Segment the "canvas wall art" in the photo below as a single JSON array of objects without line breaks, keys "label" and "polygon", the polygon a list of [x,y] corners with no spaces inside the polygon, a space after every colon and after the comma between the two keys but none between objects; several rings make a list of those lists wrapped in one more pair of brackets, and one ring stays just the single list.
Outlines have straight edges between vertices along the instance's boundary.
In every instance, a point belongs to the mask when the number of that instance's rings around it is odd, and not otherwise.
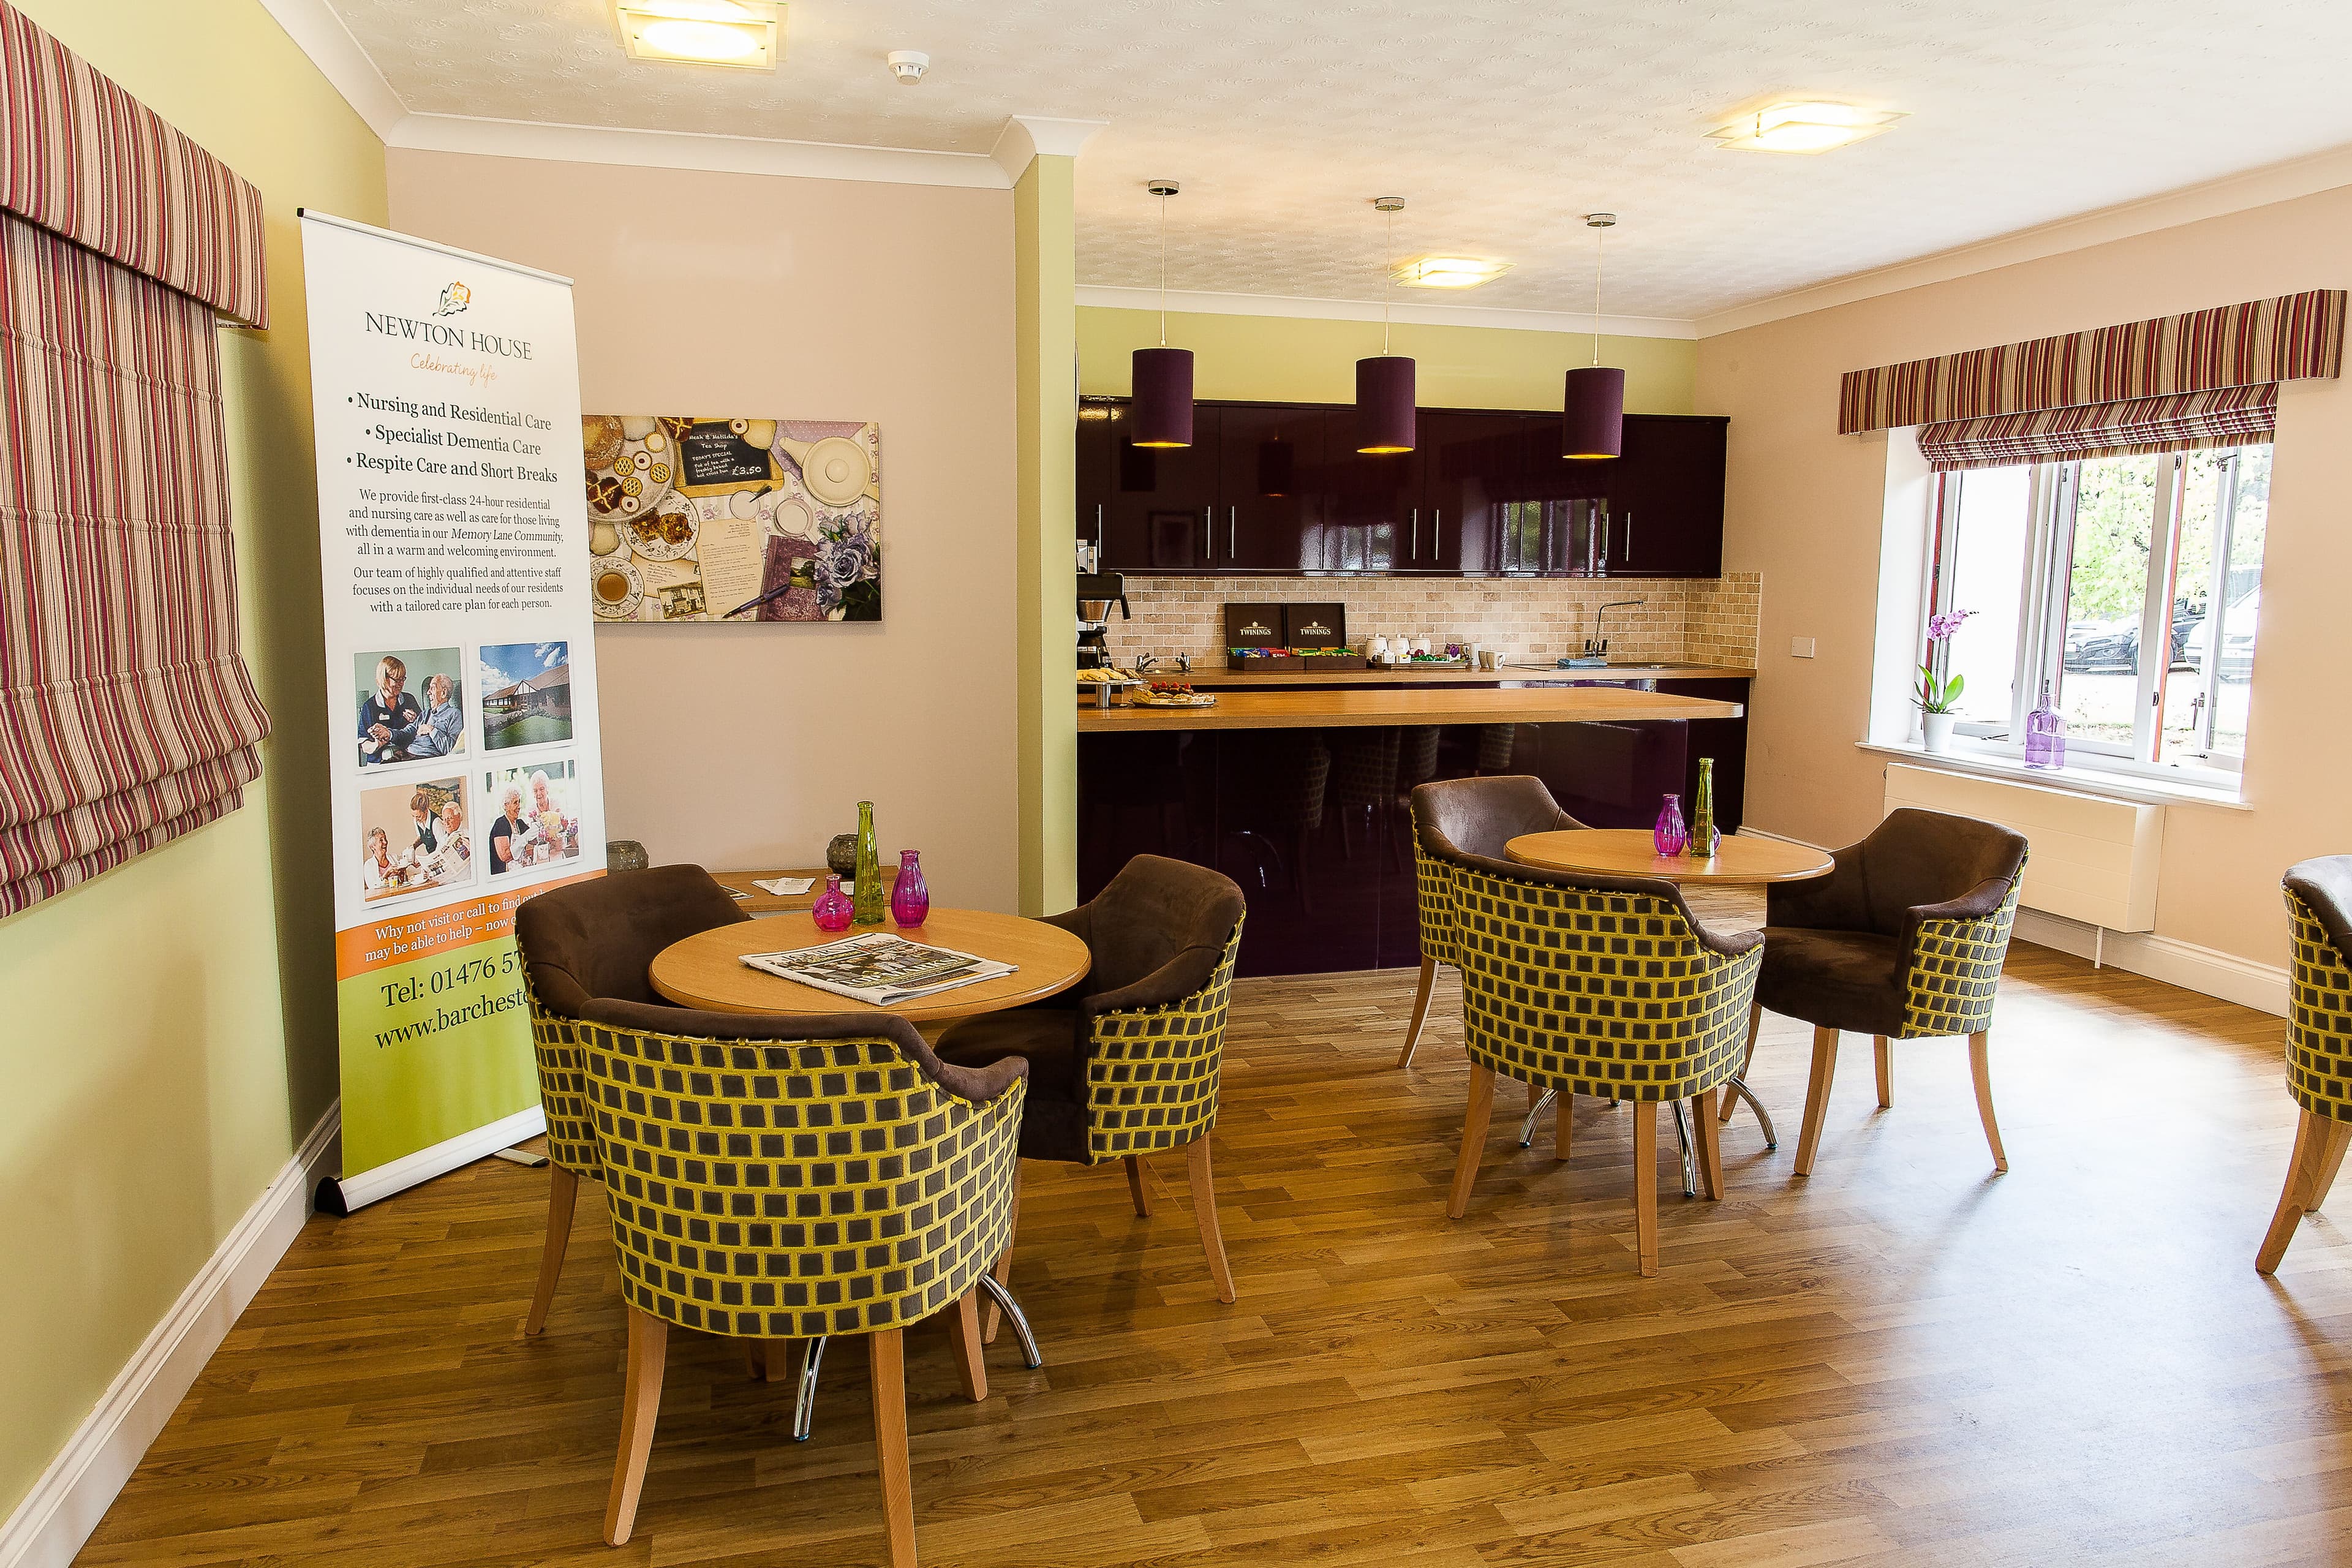
[{"label": "canvas wall art", "polygon": [[604,622],[735,621],[740,623],[875,621],[881,617],[881,473],[878,425],[872,423],[590,414],[583,422],[594,613]]}]

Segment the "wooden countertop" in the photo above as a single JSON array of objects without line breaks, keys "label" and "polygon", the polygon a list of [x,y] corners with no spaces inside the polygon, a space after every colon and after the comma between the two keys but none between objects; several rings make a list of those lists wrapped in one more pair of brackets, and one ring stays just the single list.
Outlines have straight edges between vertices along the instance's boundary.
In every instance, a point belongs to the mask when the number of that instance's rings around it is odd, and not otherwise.
[{"label": "wooden countertop", "polygon": [[1203,730],[1360,727],[1476,723],[1531,723],[1716,719],[1741,717],[1741,704],[1608,687],[1492,689],[1456,688],[1424,690],[1223,690],[1214,706],[1194,709],[1078,707],[1077,729],[1080,733]]},{"label": "wooden countertop", "polygon": [[1493,686],[1507,681],[1616,683],[1649,680],[1752,680],[1757,673],[1748,668],[1688,665],[1608,668],[1563,669],[1547,666],[1511,667],[1491,671],[1442,671],[1385,670],[1332,673],[1288,671],[1256,673],[1219,668],[1181,674],[1156,667],[1144,679],[1189,681],[1197,689],[1210,689],[1392,685],[1444,685]]}]

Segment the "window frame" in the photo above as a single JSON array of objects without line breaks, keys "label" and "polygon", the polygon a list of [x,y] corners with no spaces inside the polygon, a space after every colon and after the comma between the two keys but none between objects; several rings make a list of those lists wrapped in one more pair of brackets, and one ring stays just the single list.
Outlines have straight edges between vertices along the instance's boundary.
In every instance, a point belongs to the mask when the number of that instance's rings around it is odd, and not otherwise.
[{"label": "window frame", "polygon": [[[2139,616],[2140,668],[2135,689],[2133,734],[2126,743],[2068,735],[2069,767],[2143,778],[2191,778],[2206,787],[2238,788],[2244,770],[2244,751],[2218,750],[2214,744],[2228,618],[2222,608],[2238,531],[2244,451],[2273,443],[2252,440],[2216,451],[2213,555],[2206,587],[2207,648],[2199,672],[2203,705],[2185,752],[2195,760],[2164,761],[2164,710],[2171,668],[2171,648],[2191,451],[2160,452],[2149,523],[2149,555]],[[1955,741],[1972,754],[2021,762],[2026,717],[2038,703],[2042,681],[2063,695],[2083,462],[2078,458],[2012,466],[2031,469],[2025,555],[2021,564],[2010,710],[2006,718],[1962,720],[1954,725]],[[1916,661],[1948,675],[1951,646],[1927,640],[1928,619],[1953,604],[1964,541],[1958,528],[1970,468],[1936,472],[1929,490]]]}]

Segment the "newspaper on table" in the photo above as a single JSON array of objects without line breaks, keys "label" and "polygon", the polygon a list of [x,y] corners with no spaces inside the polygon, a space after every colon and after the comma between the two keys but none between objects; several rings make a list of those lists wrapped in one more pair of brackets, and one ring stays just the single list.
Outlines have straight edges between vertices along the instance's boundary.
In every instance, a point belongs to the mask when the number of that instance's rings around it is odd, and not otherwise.
[{"label": "newspaper on table", "polygon": [[744,964],[778,977],[847,997],[877,1007],[889,1007],[915,998],[1014,973],[1018,966],[953,950],[913,942],[888,932],[871,932],[795,951],[743,955]]}]

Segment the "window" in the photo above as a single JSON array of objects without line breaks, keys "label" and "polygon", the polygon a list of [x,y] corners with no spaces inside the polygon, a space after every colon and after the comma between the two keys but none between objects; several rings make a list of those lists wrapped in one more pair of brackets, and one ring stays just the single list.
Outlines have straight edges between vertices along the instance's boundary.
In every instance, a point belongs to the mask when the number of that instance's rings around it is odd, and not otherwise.
[{"label": "window", "polygon": [[1942,473],[1929,523],[1927,613],[1971,612],[1958,636],[1940,645],[1918,638],[1944,673],[1966,677],[1955,730],[1990,751],[2021,753],[2025,718],[2046,691],[2066,723],[2070,763],[2118,769],[2242,769],[2273,448],[2265,444]]}]

